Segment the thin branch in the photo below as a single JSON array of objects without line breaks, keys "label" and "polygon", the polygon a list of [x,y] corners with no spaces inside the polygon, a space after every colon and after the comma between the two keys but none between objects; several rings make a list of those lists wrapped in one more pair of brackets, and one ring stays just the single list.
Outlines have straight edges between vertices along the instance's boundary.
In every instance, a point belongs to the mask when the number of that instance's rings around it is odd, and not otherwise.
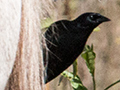
[{"label": "thin branch", "polygon": [[120,80],[117,81],[110,85],[106,88],[103,90],[107,90],[116,84],[120,82]]}]

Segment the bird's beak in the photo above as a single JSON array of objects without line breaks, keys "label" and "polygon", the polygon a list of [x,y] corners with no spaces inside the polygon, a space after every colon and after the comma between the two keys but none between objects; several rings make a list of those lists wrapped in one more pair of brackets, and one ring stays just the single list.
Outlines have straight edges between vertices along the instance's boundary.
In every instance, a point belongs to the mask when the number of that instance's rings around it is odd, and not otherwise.
[{"label": "bird's beak", "polygon": [[100,20],[102,22],[112,21],[108,18],[103,16],[102,16]]}]

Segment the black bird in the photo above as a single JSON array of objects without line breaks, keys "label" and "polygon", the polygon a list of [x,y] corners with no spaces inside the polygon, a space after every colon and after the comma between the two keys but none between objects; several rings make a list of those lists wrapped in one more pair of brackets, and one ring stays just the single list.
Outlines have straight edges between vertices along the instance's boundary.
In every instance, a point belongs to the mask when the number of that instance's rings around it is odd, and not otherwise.
[{"label": "black bird", "polygon": [[[98,13],[89,12],[81,15],[79,17],[72,21],[65,20],[61,20],[56,22],[51,25],[50,26],[44,34],[44,37],[42,39],[43,53],[44,65],[46,69],[45,72],[46,72],[45,77],[45,83],[49,82],[50,81],[56,77],[71,65],[81,53],[82,52],[86,42],[89,36],[95,27],[102,23],[103,22],[109,21],[111,20],[103,16]],[[46,42],[46,46],[45,44]]]}]

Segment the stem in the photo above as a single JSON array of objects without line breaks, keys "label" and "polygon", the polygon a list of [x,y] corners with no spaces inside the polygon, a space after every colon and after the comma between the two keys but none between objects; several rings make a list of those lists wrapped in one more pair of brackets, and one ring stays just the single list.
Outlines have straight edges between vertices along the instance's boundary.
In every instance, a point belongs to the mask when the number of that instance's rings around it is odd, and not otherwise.
[{"label": "stem", "polygon": [[[93,80],[93,90],[96,90],[96,82],[95,82],[95,75],[93,75],[92,80]],[[94,70],[95,71],[95,70]],[[93,73],[94,74],[94,73]]]},{"label": "stem", "polygon": [[120,80],[117,81],[110,85],[106,88],[103,90],[107,90],[116,84],[120,82]]},{"label": "stem", "polygon": [[77,74],[77,60],[75,60],[73,64],[73,72],[74,78]]}]

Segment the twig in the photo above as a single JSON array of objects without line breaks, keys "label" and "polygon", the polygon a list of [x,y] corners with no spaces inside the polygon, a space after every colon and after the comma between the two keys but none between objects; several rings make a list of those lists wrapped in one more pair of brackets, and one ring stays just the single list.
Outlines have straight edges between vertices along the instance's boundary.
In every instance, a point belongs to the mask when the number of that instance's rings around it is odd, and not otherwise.
[{"label": "twig", "polygon": [[110,85],[106,88],[103,90],[107,90],[116,84],[120,82],[120,80],[117,81]]}]

